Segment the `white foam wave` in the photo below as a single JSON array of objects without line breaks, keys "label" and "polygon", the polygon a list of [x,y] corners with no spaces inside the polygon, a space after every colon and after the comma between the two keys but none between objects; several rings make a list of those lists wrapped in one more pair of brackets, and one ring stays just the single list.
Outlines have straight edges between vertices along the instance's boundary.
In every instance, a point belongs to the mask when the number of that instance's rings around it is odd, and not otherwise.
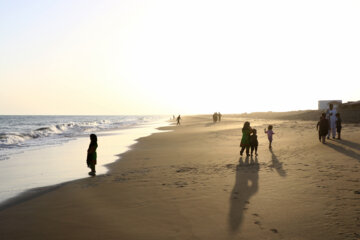
[{"label": "white foam wave", "polygon": [[[43,126],[36,124],[32,125],[34,129],[23,129],[23,132],[0,132],[0,148],[11,148],[19,146],[19,147],[29,145],[39,145],[46,144],[46,141],[39,142],[39,139],[45,140],[51,138],[75,137],[80,136],[86,134],[93,133],[101,131],[112,130],[130,127],[153,121],[153,117],[141,117],[128,116],[124,117],[120,117],[118,118],[114,117],[111,119],[93,119],[89,121],[82,119],[79,121],[69,121],[61,123],[51,124],[47,126]],[[34,141],[38,141],[38,144],[34,143]]]}]

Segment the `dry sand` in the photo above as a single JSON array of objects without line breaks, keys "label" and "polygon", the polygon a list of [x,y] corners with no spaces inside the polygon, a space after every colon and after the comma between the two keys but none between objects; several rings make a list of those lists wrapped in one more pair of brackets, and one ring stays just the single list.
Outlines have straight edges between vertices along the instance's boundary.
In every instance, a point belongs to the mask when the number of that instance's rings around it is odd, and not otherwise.
[{"label": "dry sand", "polygon": [[[360,239],[360,126],[355,124],[345,124],[343,128],[343,140],[331,140],[325,145],[319,143],[314,121],[250,120],[252,126],[258,129],[259,148],[257,157],[247,158],[239,156],[239,144],[241,137],[241,130],[244,120],[235,116],[223,116],[222,122],[213,124],[210,116],[183,116],[182,126],[165,127],[169,132],[157,133],[139,140],[133,149],[121,155],[121,160],[111,164],[109,174],[71,182],[32,197],[26,200],[22,199],[7,207],[3,207],[0,212],[0,239],[157,239],[339,239]],[[272,152],[268,148],[268,143],[263,130],[267,124],[273,124],[275,133]]]}]

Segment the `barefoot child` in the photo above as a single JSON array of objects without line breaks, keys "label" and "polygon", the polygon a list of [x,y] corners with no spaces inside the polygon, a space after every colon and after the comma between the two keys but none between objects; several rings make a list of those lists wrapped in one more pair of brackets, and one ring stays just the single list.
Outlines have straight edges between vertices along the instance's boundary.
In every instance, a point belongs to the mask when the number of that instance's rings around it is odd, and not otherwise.
[{"label": "barefoot child", "polygon": [[268,135],[269,145],[270,150],[272,147],[272,138],[273,140],[272,136],[275,134],[272,129],[274,128],[272,127],[274,126],[270,125],[268,126],[268,130],[264,129],[264,132]]},{"label": "barefoot child", "polygon": [[89,147],[87,151],[87,164],[88,166],[91,170],[91,172],[89,172],[89,175],[94,176],[96,175],[95,166],[97,162],[97,155],[96,150],[98,146],[97,143],[97,137],[95,134],[91,134],[90,137],[91,142],[90,143]]}]

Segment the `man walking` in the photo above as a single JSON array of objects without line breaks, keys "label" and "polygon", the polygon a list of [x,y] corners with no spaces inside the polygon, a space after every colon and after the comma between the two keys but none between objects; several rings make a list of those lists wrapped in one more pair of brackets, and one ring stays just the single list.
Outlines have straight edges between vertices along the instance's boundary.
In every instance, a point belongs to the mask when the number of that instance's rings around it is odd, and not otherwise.
[{"label": "man walking", "polygon": [[333,108],[333,104],[331,104],[330,103],[329,108],[326,113],[327,117],[327,118],[329,121],[329,129],[327,138],[329,139],[330,137],[331,132],[334,140],[336,136],[336,109]]}]

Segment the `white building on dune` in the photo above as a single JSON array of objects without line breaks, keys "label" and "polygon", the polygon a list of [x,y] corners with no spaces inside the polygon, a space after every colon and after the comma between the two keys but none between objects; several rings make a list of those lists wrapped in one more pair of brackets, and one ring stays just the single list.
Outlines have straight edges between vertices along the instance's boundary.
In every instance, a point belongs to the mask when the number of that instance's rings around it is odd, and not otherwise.
[{"label": "white building on dune", "polygon": [[342,103],[342,100],[319,100],[318,103],[318,110],[324,110],[328,109],[330,104],[334,104],[333,105],[336,110]]}]

